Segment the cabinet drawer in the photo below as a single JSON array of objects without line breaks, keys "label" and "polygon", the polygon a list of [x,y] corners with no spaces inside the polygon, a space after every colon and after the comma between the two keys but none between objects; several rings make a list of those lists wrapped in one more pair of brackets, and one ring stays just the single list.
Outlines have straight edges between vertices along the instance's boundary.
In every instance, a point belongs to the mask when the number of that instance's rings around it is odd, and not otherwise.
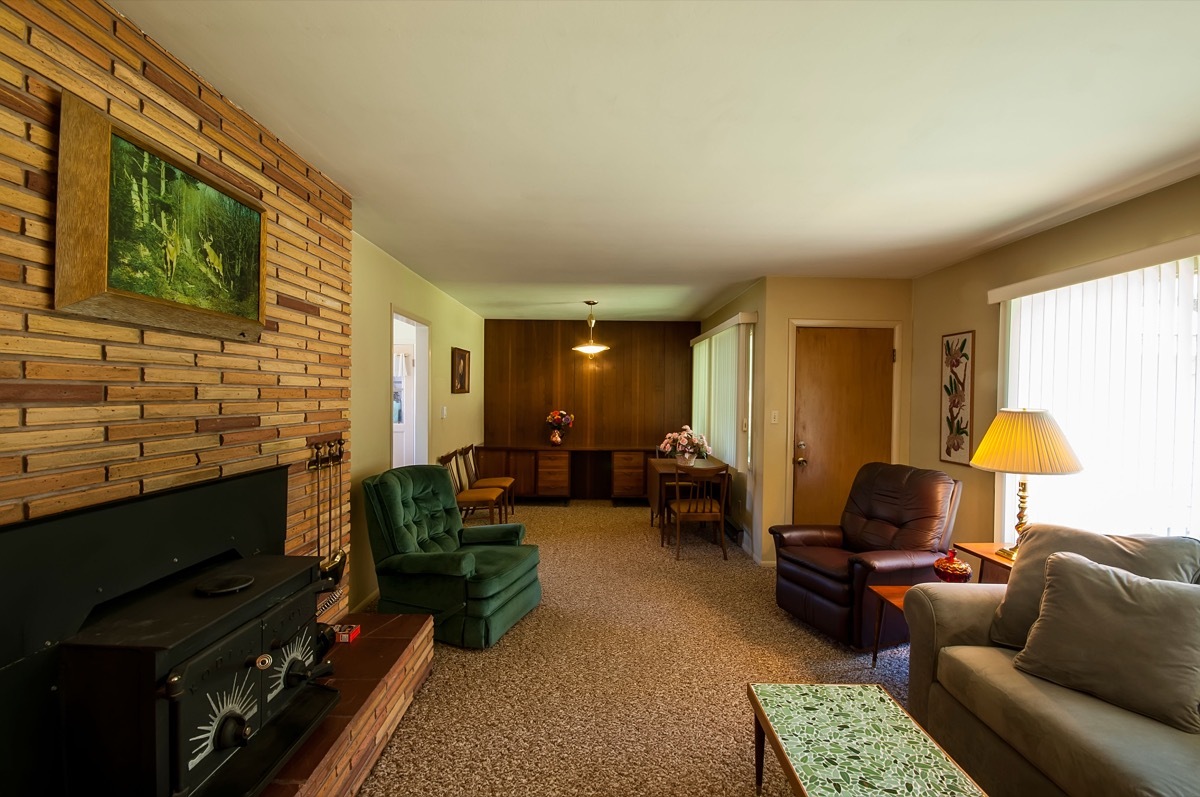
[{"label": "cabinet drawer", "polygon": [[570,491],[569,456],[568,452],[539,452],[537,459],[537,492],[538,496],[561,497],[569,497]]},{"label": "cabinet drawer", "polygon": [[625,498],[645,497],[646,492],[643,478],[639,474],[627,473],[613,473],[612,497]]},{"label": "cabinet drawer", "polygon": [[621,498],[640,497],[646,495],[645,478],[645,460],[646,456],[644,452],[613,452],[612,459],[612,496]]}]

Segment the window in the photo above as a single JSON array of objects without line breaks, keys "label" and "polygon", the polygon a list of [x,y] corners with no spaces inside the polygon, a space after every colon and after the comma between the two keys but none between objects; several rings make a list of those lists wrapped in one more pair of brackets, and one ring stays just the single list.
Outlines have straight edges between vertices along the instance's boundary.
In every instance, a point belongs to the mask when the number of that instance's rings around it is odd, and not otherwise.
[{"label": "window", "polygon": [[706,436],[715,456],[736,470],[749,469],[749,410],[751,326],[756,320],[756,314],[741,313],[693,341],[693,375],[692,428]]},{"label": "window", "polygon": [[[1200,536],[1200,381],[1198,377],[1198,258],[1193,257],[1009,300],[1007,407],[1046,408],[1054,415],[1085,468],[1073,476],[1031,477],[1029,520],[1058,523],[1101,532]],[[1006,530],[1015,524],[1015,507],[1006,504]],[[1015,477],[1006,477],[1005,497],[1015,494]]]}]

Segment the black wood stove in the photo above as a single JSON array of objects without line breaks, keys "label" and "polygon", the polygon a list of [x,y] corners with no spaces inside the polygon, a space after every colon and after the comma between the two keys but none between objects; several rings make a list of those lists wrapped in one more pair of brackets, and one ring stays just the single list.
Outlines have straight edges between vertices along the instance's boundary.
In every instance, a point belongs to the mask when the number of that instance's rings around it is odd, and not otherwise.
[{"label": "black wood stove", "polygon": [[268,783],[278,766],[337,701],[337,691],[311,682],[321,669],[317,664],[316,592],[319,558],[263,555],[184,573],[122,599],[62,645],[62,695],[66,733],[68,781],[79,792],[89,783],[119,783],[127,795],[227,795],[252,793]]},{"label": "black wood stove", "polygon": [[288,478],[285,467],[110,506],[43,523],[0,531],[0,556],[43,541],[74,556],[42,558],[45,574],[20,579],[29,611],[16,638],[0,646],[0,697],[6,705],[0,728],[0,762],[13,793],[54,795],[111,794],[126,797],[233,797],[257,794],[338,700],[338,692],[312,681],[329,670],[320,660],[325,648],[315,619],[318,592],[331,586],[320,578],[318,557],[282,556]]}]

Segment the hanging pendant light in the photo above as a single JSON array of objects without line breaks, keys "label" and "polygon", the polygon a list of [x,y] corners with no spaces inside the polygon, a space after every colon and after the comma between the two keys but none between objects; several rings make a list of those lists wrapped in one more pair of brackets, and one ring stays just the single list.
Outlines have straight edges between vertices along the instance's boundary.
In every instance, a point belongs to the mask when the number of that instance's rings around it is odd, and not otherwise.
[{"label": "hanging pendant light", "polygon": [[594,342],[593,337],[593,331],[595,324],[595,319],[591,309],[598,302],[591,300],[586,300],[584,303],[589,306],[589,313],[587,317],[587,322],[589,330],[589,339],[588,343],[575,346],[573,350],[586,354],[592,359],[598,353],[609,350],[608,346]]}]

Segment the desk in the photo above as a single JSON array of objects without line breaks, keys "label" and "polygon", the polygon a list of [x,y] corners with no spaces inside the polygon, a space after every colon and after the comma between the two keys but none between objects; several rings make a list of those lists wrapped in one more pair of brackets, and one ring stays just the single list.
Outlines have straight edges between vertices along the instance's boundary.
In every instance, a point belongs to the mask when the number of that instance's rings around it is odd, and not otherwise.
[{"label": "desk", "polygon": [[955,549],[979,558],[980,562],[979,571],[979,583],[996,583],[1007,584],[1013,563],[1012,559],[998,555],[996,551],[1005,546],[996,543],[967,542],[954,544]]},{"label": "desk", "polygon": [[[654,525],[656,516],[661,523],[665,501],[665,496],[662,487],[663,481],[662,476],[674,474],[676,462],[674,457],[657,457],[647,459],[647,496],[651,509],[651,525]],[[726,464],[715,457],[709,456],[705,459],[695,459],[695,467],[701,468],[706,467],[719,468]]]},{"label": "desk", "polygon": [[765,740],[769,739],[793,794],[815,797],[892,794],[949,797],[985,797],[984,793],[880,685],[778,684],[753,684],[748,685],[749,699],[754,712],[756,792],[761,794]]}]

